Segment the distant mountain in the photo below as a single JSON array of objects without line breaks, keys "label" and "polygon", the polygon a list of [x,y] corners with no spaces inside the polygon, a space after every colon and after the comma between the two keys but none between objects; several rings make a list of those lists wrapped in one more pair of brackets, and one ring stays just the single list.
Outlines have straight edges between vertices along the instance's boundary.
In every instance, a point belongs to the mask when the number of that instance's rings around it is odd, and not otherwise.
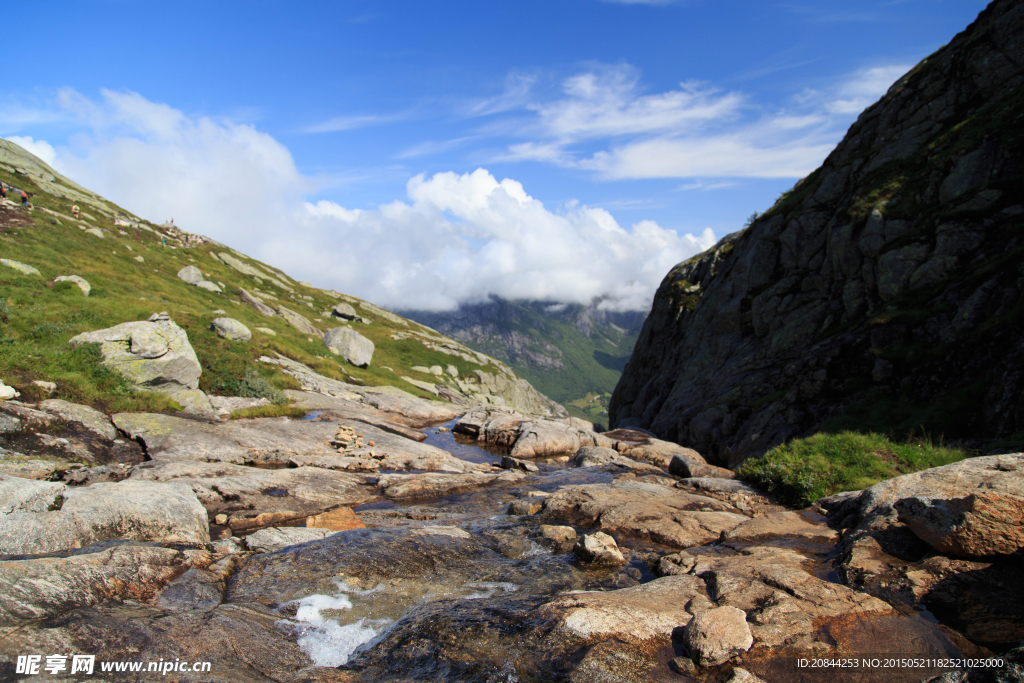
[{"label": "distant mountain", "polygon": [[452,312],[402,311],[402,315],[451,337],[476,350],[502,360],[544,394],[565,405],[574,414],[601,423],[607,423],[607,401],[629,358],[645,317],[645,312],[613,312],[600,309],[597,303],[590,305],[529,301],[509,301],[495,297],[486,303],[465,305]]}]

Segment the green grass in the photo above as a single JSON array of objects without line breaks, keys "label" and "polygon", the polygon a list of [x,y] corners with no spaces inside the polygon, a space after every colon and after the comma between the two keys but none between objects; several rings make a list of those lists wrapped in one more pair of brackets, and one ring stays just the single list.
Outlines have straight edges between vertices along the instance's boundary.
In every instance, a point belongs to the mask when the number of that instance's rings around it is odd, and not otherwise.
[{"label": "green grass", "polygon": [[[30,401],[49,397],[31,383],[38,379],[58,384],[53,396],[110,411],[140,410],[166,412],[181,409],[164,395],[135,390],[99,363],[98,347],[92,344],[71,350],[67,341],[76,334],[148,318],[155,312],[165,311],[185,330],[203,368],[199,389],[214,395],[246,395],[254,381],[261,386],[259,395],[281,402],[280,390],[300,388],[297,380],[284,374],[279,367],[258,362],[259,357],[279,354],[306,364],[327,377],[368,386],[391,385],[425,398],[436,398],[401,379],[401,374],[417,378],[412,365],[456,365],[461,376],[495,369],[424,347],[418,340],[392,340],[394,332],[419,329],[394,323],[354,304],[361,316],[373,322],[351,324],[377,346],[370,368],[357,368],[329,352],[320,339],[302,334],[280,317],[265,317],[239,299],[240,287],[301,314],[323,330],[342,325],[341,321],[320,316],[340,301],[331,293],[299,284],[251,259],[241,258],[265,269],[292,287],[292,292],[265,279],[243,274],[216,260],[210,253],[232,250],[209,245],[187,248],[165,247],[160,233],[114,225],[113,217],[83,203],[82,209],[97,219],[83,223],[106,230],[105,240],[86,233],[71,219],[55,218],[39,209],[47,208],[70,216],[71,201],[47,193],[49,187],[0,167],[0,180],[35,194],[31,200],[36,209],[30,212],[18,208],[0,211],[0,256],[35,266],[42,276],[25,276],[12,269],[0,266],[0,380],[17,388]],[[208,328],[215,317],[234,317],[254,333],[249,343],[224,341]],[[176,272],[188,265],[198,266],[207,280],[225,285],[223,294],[207,292],[177,279]],[[53,277],[76,274],[86,279],[93,289],[87,298],[71,283],[53,284]],[[109,203],[110,212],[129,213]],[[273,335],[256,328],[269,328]]]},{"label": "green grass", "polygon": [[229,415],[229,419],[241,419],[275,417],[283,417],[301,418],[306,415],[308,411],[298,406],[290,405],[279,405],[272,404],[234,411]]},{"label": "green grass", "polygon": [[934,445],[929,438],[910,439],[904,442],[896,442],[880,434],[844,431],[837,433],[820,433],[775,447],[761,457],[748,460],[737,469],[737,476],[774,493],[782,503],[803,508],[821,497],[848,490],[860,490],[880,481],[904,474],[961,460],[968,455],[965,451]]}]

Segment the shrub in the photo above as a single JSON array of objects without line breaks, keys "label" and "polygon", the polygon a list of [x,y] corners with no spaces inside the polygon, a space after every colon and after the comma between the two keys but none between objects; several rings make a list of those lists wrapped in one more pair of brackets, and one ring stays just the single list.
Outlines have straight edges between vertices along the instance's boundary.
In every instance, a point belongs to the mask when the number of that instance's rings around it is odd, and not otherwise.
[{"label": "shrub", "polygon": [[277,388],[266,378],[261,375],[253,368],[247,368],[244,377],[237,382],[236,395],[243,397],[264,398],[276,405],[288,404],[288,400],[281,390]]},{"label": "shrub", "polygon": [[821,433],[802,439],[797,439],[769,450],[764,456],[747,460],[736,471],[740,478],[765,488],[776,495],[781,503],[803,508],[821,497],[848,490],[859,490],[888,478],[961,460],[968,455],[964,451],[934,445],[928,437],[913,439],[899,444],[880,434],[845,431],[835,434]]}]

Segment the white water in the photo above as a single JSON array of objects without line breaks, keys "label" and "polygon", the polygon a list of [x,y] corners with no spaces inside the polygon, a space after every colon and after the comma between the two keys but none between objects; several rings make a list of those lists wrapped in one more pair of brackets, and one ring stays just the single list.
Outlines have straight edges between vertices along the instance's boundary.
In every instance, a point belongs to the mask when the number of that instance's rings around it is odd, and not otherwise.
[{"label": "white water", "polygon": [[[323,615],[323,611],[334,611],[351,610],[352,604],[347,594],[341,593],[334,596],[315,594],[293,601],[299,607],[293,620],[284,620],[302,633],[296,641],[299,646],[317,666],[336,667],[346,663],[357,649],[377,636],[392,621],[360,619],[346,625]],[[366,591],[358,593],[371,593],[375,591]]]}]

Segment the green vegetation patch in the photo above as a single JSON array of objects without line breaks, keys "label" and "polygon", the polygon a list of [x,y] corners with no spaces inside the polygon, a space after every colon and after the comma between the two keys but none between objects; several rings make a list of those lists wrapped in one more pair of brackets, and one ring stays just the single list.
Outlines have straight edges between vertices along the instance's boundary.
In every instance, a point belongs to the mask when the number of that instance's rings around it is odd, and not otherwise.
[{"label": "green vegetation patch", "polygon": [[279,405],[272,404],[234,411],[229,415],[229,419],[241,419],[275,417],[284,417],[300,418],[304,417],[307,413],[305,409],[298,406],[290,405]]},{"label": "green vegetation patch", "polygon": [[912,439],[899,444],[880,434],[845,431],[838,433],[820,433],[775,447],[761,457],[747,460],[737,470],[738,476],[775,494],[782,503],[803,508],[818,499],[843,491],[863,489],[885,479],[962,460],[968,455],[965,451],[934,445],[928,438]]}]

